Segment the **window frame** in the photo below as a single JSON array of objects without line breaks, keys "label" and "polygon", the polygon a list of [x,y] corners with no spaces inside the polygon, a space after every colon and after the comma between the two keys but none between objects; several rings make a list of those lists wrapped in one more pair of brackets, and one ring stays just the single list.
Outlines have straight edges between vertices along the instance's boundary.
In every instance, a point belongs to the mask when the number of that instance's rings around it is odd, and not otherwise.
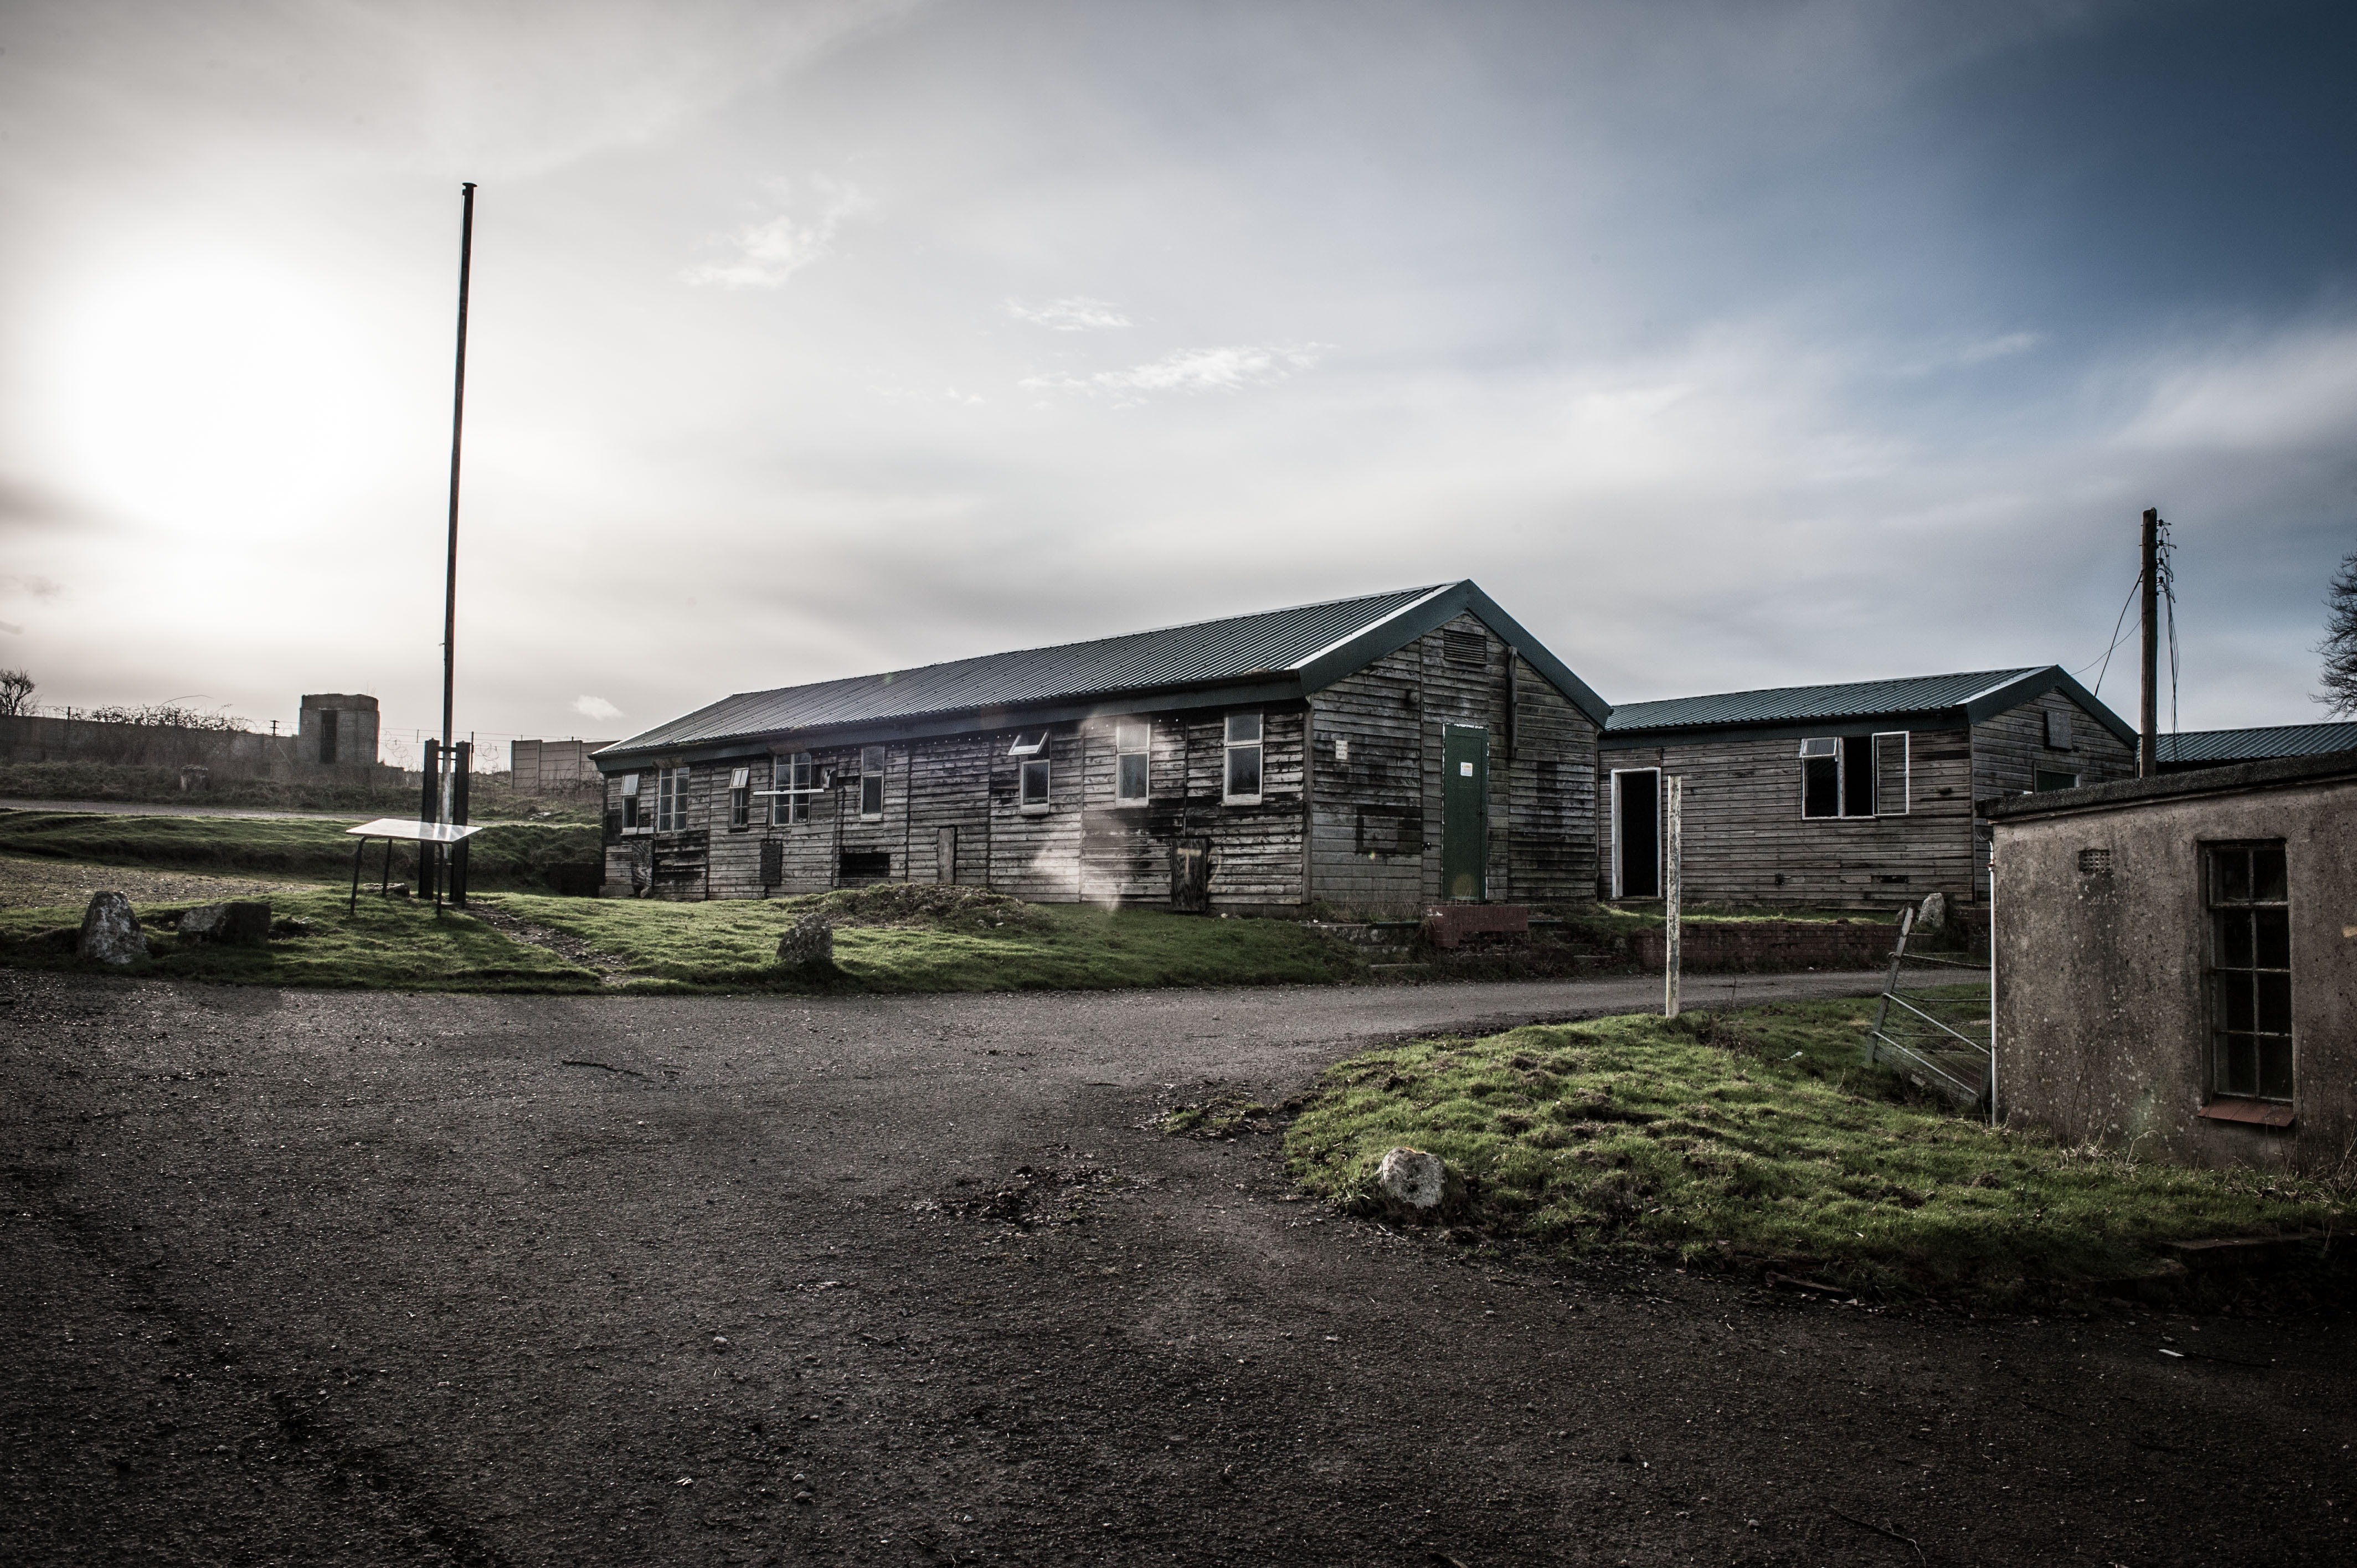
[{"label": "window frame", "polygon": [[[1052,810],[1052,762],[1049,756],[1024,757],[1017,764],[1017,803],[1019,811],[1026,815],[1043,815]],[[1038,792],[1035,799],[1032,788],[1035,777],[1038,782]]]},{"label": "window frame", "polygon": [[[1151,777],[1152,725],[1149,718],[1118,719],[1114,722],[1114,806],[1133,809],[1149,804],[1151,798]],[[1131,777],[1133,758],[1136,764],[1135,779]],[[1133,791],[1130,787],[1134,781],[1137,788]]]},{"label": "window frame", "polygon": [[[1223,714],[1222,778],[1222,806],[1260,805],[1265,800],[1266,726],[1265,711],[1250,710]],[[1243,752],[1253,753],[1255,787],[1250,793],[1234,791],[1236,757]],[[1236,733],[1239,719],[1251,721],[1252,733],[1249,738],[1239,739]]]},{"label": "window frame", "polygon": [[751,793],[750,768],[748,765],[732,768],[729,786],[729,832],[749,831]]},{"label": "window frame", "polygon": [[[2217,1118],[2264,1122],[2287,1126],[2298,1091],[2298,1047],[2291,958],[2291,918],[2287,847],[2285,840],[2243,840],[2201,843],[2201,871],[2204,916],[2205,1115],[2219,1116],[2216,1108],[2250,1112]],[[2265,1029],[2261,977],[2281,976],[2282,1029]],[[2280,964],[2267,962],[2258,914],[2280,910],[2283,943]],[[2247,1036],[2251,1052],[2247,1087],[2229,1080],[2230,1036]],[[2229,979],[2244,976],[2248,988],[2249,1028],[2232,1028]],[[2283,880],[2277,897],[2259,897],[2259,854],[2272,854],[2282,867]],[[2249,921],[2248,961],[2229,962],[2229,921],[2239,916]],[[2279,1041],[2282,1058],[2281,1093],[2267,1093],[2269,1074],[2264,1053],[2266,1041]],[[2247,856],[2244,896],[2229,897],[2225,856]]]},{"label": "window frame", "polygon": [[[2083,775],[2079,771],[2033,766],[2030,793],[2051,792],[2080,787]],[[2046,784],[2040,781],[2047,779],[2067,779],[2070,782],[2062,784]]]},{"label": "window frame", "polygon": [[857,784],[859,793],[858,816],[862,822],[880,822],[885,817],[885,783],[888,770],[888,753],[884,746],[864,746],[859,748]]},{"label": "window frame", "polygon": [[[1843,789],[1842,785],[1843,746],[1839,736],[1814,736],[1801,738],[1797,754],[1801,765],[1801,818],[1805,821],[1837,821],[1842,817]],[[1830,762],[1833,768],[1832,793],[1832,810],[1828,811],[1811,811],[1811,781],[1809,763],[1813,762]],[[1830,749],[1812,752],[1813,746],[1823,746]]]},{"label": "window frame", "polygon": [[621,825],[619,832],[626,834],[640,834],[649,831],[641,819],[640,773],[633,772],[621,775]]},{"label": "window frame", "polygon": [[654,829],[658,832],[673,832],[688,831],[688,798],[691,768],[683,766],[657,769],[657,800]]},{"label": "window frame", "polygon": [[773,755],[771,789],[763,792],[771,798],[769,826],[805,824],[810,821],[812,800],[818,792],[813,754],[806,752]]}]

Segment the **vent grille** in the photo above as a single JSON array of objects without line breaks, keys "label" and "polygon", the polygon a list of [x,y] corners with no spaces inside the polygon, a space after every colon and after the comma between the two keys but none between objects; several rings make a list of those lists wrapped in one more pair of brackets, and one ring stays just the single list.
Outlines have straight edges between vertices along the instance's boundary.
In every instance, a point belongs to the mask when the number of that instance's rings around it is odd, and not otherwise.
[{"label": "vent grille", "polygon": [[1480,631],[1447,628],[1443,637],[1444,656],[1447,661],[1479,665],[1486,663],[1488,640]]},{"label": "vent grille", "polygon": [[2108,875],[2112,868],[2112,851],[2108,848],[2086,848],[2080,851],[2078,856],[2078,869],[2083,875]]}]

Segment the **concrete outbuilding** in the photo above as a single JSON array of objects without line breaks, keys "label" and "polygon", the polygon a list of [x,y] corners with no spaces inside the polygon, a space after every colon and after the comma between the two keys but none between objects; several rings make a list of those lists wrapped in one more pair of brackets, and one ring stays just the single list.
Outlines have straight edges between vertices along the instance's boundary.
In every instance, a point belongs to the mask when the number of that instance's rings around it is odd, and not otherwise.
[{"label": "concrete outbuilding", "polygon": [[1996,1088],[1998,1114],[2077,1142],[2095,1142],[2192,1165],[2265,1166],[2322,1174],[2348,1165],[2357,1146],[2357,750],[2032,794],[1993,805]]}]

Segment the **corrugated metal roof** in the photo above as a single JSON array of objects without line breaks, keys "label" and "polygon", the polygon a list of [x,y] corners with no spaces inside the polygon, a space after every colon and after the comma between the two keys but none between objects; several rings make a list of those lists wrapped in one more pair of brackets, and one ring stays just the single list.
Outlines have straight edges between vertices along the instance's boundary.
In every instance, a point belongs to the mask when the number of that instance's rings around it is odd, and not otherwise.
[{"label": "corrugated metal roof", "polygon": [[2018,669],[1741,692],[1616,705],[1606,726],[1608,733],[1665,727],[1716,725],[1788,723],[1819,719],[1848,719],[1954,709],[1979,693],[2038,673],[2041,666]]},{"label": "corrugated metal roof", "polygon": [[2163,734],[2158,737],[2157,753],[2160,763],[2226,763],[2279,757],[2314,756],[2357,748],[2357,721],[2335,723]]},{"label": "corrugated metal roof", "polygon": [[1442,590],[1426,586],[1044,648],[996,654],[878,674],[736,694],[608,749],[623,753],[688,746],[783,732],[909,720],[930,715],[1220,683],[1290,671]]}]

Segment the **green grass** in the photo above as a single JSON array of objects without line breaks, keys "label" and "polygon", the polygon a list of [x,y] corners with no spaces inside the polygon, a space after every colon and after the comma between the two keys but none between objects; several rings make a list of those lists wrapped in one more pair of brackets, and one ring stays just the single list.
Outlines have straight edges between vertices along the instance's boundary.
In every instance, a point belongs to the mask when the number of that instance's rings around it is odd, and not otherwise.
[{"label": "green grass", "polygon": [[820,907],[839,919],[888,923],[837,925],[834,949],[844,988],[884,993],[1336,983],[1360,974],[1359,961],[1338,945],[1290,920],[1205,918],[1153,911],[1035,905],[967,889],[952,915],[898,918],[876,888],[789,899],[693,903],[501,895],[499,908],[582,940],[627,962],[634,986],[668,989],[810,984],[780,973],[774,962],[779,938],[804,911]]},{"label": "green grass", "polygon": [[2346,1197],[2323,1185],[2256,1173],[2186,1170],[2058,1144],[2034,1134],[1993,1129],[1915,1101],[1895,1078],[1857,1059],[1869,1003],[1836,1001],[1768,1004],[1723,1017],[1627,1015],[1579,1025],[1525,1028],[1482,1039],[1431,1039],[1368,1053],[1337,1064],[1286,1138],[1290,1169],[1306,1188],[1354,1207],[1369,1203],[1375,1164],[1401,1144],[1438,1153],[1469,1178],[1471,1224],[1495,1238],[1580,1252],[1633,1252],[1702,1264],[1776,1268],[1869,1291],[2022,1302],[2147,1270],[2164,1240],[2318,1227],[2345,1219]]},{"label": "green grass", "polygon": [[[364,817],[342,821],[139,815],[0,811],[0,855],[29,855],[94,863],[168,867],[184,870],[251,872],[330,880],[350,878],[355,841],[343,830]],[[485,827],[469,841],[470,887],[547,886],[544,875],[556,865],[596,864],[602,854],[600,832],[596,827],[502,824]],[[403,881],[414,876],[414,852],[395,845],[393,876]],[[362,875],[371,882],[381,873],[383,845],[371,844]]]},{"label": "green grass", "polygon": [[597,990],[600,978],[536,946],[517,942],[471,918],[449,910],[437,919],[431,903],[362,896],[353,915],[347,916],[344,894],[328,888],[296,888],[269,897],[274,917],[300,921],[306,933],[252,948],[187,944],[152,924],[159,914],[191,907],[185,903],[138,906],[136,911],[149,930],[151,958],[117,969],[76,958],[72,950],[81,910],[0,910],[0,965],[159,978],[277,986],[488,992]]}]

